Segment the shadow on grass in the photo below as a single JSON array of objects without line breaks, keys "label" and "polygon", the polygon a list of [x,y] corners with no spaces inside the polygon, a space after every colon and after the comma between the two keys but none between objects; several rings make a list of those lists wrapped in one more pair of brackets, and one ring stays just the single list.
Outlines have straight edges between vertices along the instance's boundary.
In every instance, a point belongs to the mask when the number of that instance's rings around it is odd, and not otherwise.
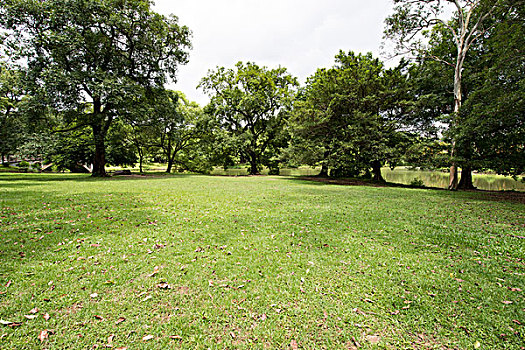
[{"label": "shadow on grass", "polygon": [[324,186],[329,185],[356,186],[360,186],[380,188],[397,188],[423,190],[428,190],[432,191],[433,195],[451,198],[458,196],[474,200],[483,201],[509,202],[514,203],[525,204],[525,192],[513,191],[500,191],[478,190],[468,190],[450,191],[446,189],[434,187],[419,187],[403,184],[386,182],[382,183],[377,183],[370,181],[359,179],[335,179],[322,177],[300,176],[295,177],[283,177],[283,179],[299,182],[307,183],[314,185]]}]

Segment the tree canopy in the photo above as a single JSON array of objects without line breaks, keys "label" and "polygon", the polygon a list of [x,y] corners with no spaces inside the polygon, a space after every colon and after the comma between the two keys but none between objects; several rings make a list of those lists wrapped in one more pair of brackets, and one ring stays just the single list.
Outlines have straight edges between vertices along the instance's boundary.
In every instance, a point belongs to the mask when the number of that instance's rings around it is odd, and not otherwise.
[{"label": "tree canopy", "polygon": [[39,96],[42,102],[63,113],[66,121],[77,127],[89,126],[92,130],[95,147],[93,176],[104,176],[106,159],[106,136],[113,121],[123,115],[128,107],[153,87],[162,87],[169,78],[175,81],[178,65],[187,62],[190,45],[190,32],[187,27],[179,25],[176,16],[166,17],[156,13],[151,8],[152,2],[144,0],[50,0],[46,1],[30,0],[7,0],[1,11],[1,26],[8,30],[7,47],[26,59],[29,70],[28,85],[35,95]]},{"label": "tree canopy", "polygon": [[279,143],[282,133],[284,122],[290,113],[298,84],[296,79],[287,73],[286,68],[267,69],[250,62],[246,63],[238,62],[234,70],[221,67],[209,72],[199,85],[212,99],[207,107],[207,112],[216,117],[220,125],[227,133],[228,141],[239,154],[250,163],[249,174],[259,174],[260,166],[270,161],[271,155],[264,153]]}]

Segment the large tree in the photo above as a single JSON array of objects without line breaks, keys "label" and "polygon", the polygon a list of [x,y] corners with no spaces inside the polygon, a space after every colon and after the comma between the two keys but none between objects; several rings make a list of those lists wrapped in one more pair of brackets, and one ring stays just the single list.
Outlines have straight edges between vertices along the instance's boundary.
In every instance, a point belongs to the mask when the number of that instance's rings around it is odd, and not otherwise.
[{"label": "large tree", "polygon": [[380,168],[387,163],[394,166],[400,157],[407,140],[406,133],[410,131],[405,119],[408,114],[404,105],[409,91],[403,65],[394,69],[386,70],[381,61],[370,54],[362,55],[351,52],[347,53],[341,51],[336,57],[336,63],[331,69],[320,69],[309,79],[298,100],[294,113],[293,151],[300,156],[302,162],[313,165],[321,163],[322,167],[321,175],[326,176],[330,169],[330,176],[357,176],[372,173],[374,181],[383,181]]},{"label": "large tree", "polygon": [[[451,122],[451,126],[455,127],[459,121],[459,114],[463,100],[462,84],[464,66],[469,50],[474,43],[485,34],[490,26],[488,19],[495,11],[505,11],[505,0],[394,0],[396,6],[393,14],[386,19],[385,37],[394,41],[396,52],[400,54],[410,54],[436,60],[448,66],[453,72],[453,83],[454,105]],[[456,51],[452,57],[434,55],[429,48],[427,39],[433,28],[439,28],[448,32],[451,41],[455,47]],[[452,140],[450,178],[449,189],[458,189],[458,172],[456,160],[457,148],[456,140]],[[454,11],[453,18],[449,19],[443,17],[444,11]],[[470,176],[471,172],[469,168],[464,168],[462,172]]]},{"label": "large tree", "polygon": [[238,62],[235,69],[228,69],[221,67],[209,72],[207,76],[203,78],[199,86],[210,96],[211,100],[206,109],[209,113],[215,116],[229,137],[228,143],[232,144],[242,158],[250,163],[249,173],[253,175],[260,173],[260,167],[274,155],[267,152],[280,141],[284,123],[290,112],[298,83],[296,79],[289,74],[285,68],[268,69],[249,62],[245,63]]},{"label": "large tree", "polygon": [[4,44],[14,54],[16,49],[22,48],[21,55],[26,58],[30,74],[30,88],[50,105],[64,114],[69,122],[76,127],[87,126],[91,128],[95,147],[93,163],[93,176],[105,176],[106,150],[106,138],[113,121],[125,114],[130,102],[139,99],[149,88],[162,88],[169,78],[175,80],[178,66],[187,62],[190,32],[187,27],[179,25],[176,17],[172,16],[168,18],[152,11],[152,2],[147,0],[6,0],[0,11],[0,24],[11,34]]},{"label": "large tree", "polygon": [[20,107],[24,93],[21,81],[22,72],[1,61],[0,66],[0,155],[4,163],[9,156],[15,154],[20,143],[23,138],[23,133],[24,127],[20,112]]}]

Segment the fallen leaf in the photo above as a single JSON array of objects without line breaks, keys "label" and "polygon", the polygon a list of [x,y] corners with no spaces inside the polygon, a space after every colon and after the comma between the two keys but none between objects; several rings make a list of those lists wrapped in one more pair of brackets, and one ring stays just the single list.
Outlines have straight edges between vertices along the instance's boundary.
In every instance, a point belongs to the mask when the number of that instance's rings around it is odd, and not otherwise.
[{"label": "fallen leaf", "polygon": [[182,338],[182,336],[174,335],[168,337],[171,339],[181,340]]},{"label": "fallen leaf", "polygon": [[95,315],[94,318],[98,320],[104,320],[104,318],[103,317],[99,315]]},{"label": "fallen leaf", "polygon": [[481,347],[481,343],[478,341],[476,341],[474,345],[474,348],[477,349]]},{"label": "fallen leaf", "polygon": [[298,343],[294,340],[292,340],[290,344],[290,348],[293,350],[298,350]]},{"label": "fallen leaf", "polygon": [[43,330],[39,333],[38,338],[41,342],[45,342],[43,341],[49,337],[49,335],[48,330]]},{"label": "fallen leaf", "polygon": [[118,347],[120,348],[115,348],[115,350],[126,350],[129,348],[125,347]]},{"label": "fallen leaf", "polygon": [[162,282],[158,284],[157,287],[161,289],[171,289],[171,286],[166,282]]},{"label": "fallen leaf", "polygon": [[7,321],[0,319],[0,324],[5,326],[9,326],[10,325],[14,323],[10,321]]},{"label": "fallen leaf", "polygon": [[35,314],[31,315],[24,315],[24,317],[30,320],[32,320],[38,317],[38,315],[34,315]]},{"label": "fallen leaf", "polygon": [[508,289],[514,292],[519,292],[523,291],[519,288],[510,288]]},{"label": "fallen leaf", "polygon": [[109,336],[108,339],[108,344],[111,344],[113,341],[115,337],[115,335],[113,334]]},{"label": "fallen leaf", "polygon": [[522,325],[522,323],[517,320],[513,320],[513,322],[519,325]]},{"label": "fallen leaf", "polygon": [[380,342],[381,338],[379,336],[371,335],[367,335],[366,337],[368,341],[372,344],[378,344]]},{"label": "fallen leaf", "polygon": [[38,313],[39,309],[35,307],[34,309],[33,307],[33,309],[29,311],[29,313],[34,314]]},{"label": "fallen leaf", "polygon": [[12,279],[11,281],[10,279],[6,285],[6,288],[9,288],[12,283]]},{"label": "fallen leaf", "polygon": [[90,294],[90,297],[94,299],[98,297],[98,293],[94,293]]},{"label": "fallen leaf", "polygon": [[12,328],[18,327],[22,326],[22,323],[14,322],[8,325],[8,326]]},{"label": "fallen leaf", "polygon": [[143,337],[142,340],[144,341],[148,341],[154,338],[154,336],[152,335],[147,335]]},{"label": "fallen leaf", "polygon": [[115,323],[117,325],[125,321],[125,318],[124,317],[120,317]]},{"label": "fallen leaf", "polygon": [[43,317],[47,322],[50,318],[50,315],[47,313],[43,315]]},{"label": "fallen leaf", "polygon": [[149,295],[143,299],[142,302],[144,302],[153,298],[151,297],[153,296]]},{"label": "fallen leaf", "polygon": [[160,269],[157,265],[154,269],[154,271],[150,274],[146,276],[148,277],[154,277],[160,270]]},{"label": "fallen leaf", "polygon": [[502,301],[502,303],[508,305],[514,303],[511,301]]}]

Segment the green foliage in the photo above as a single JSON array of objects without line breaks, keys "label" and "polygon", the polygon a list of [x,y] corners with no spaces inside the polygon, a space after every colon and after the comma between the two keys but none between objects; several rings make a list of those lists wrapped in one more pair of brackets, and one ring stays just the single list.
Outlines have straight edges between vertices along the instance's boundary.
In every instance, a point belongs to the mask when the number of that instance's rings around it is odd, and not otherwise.
[{"label": "green foliage", "polygon": [[517,176],[525,172],[525,98],[524,54],[523,49],[525,42],[525,14],[524,7],[511,3],[509,12],[492,17],[493,26],[474,49],[475,59],[469,68],[472,76],[469,92],[460,116],[460,122],[452,131],[458,141],[460,151],[458,155],[463,162],[475,169],[483,170],[491,169],[500,174]]},{"label": "green foliage", "polygon": [[91,127],[95,146],[94,163],[94,176],[104,176],[106,137],[113,121],[125,115],[128,109],[152,87],[162,87],[169,78],[175,80],[178,65],[188,62],[186,49],[190,47],[189,28],[179,25],[176,17],[172,16],[168,18],[152,11],[152,2],[144,0],[51,0],[47,1],[29,0],[8,0],[2,8],[0,24],[11,33],[4,46],[13,49],[18,46],[22,51],[17,52],[28,60],[29,73],[28,82],[34,96],[38,96],[42,103],[49,105],[64,115],[71,124]]},{"label": "green foliage", "polygon": [[222,141],[223,146],[218,146],[223,150],[224,164],[228,164],[233,156],[238,155],[241,162],[246,161],[250,163],[249,174],[258,174],[261,166],[273,162],[272,158],[277,154],[278,150],[286,146],[286,135],[284,131],[284,124],[290,112],[295,95],[295,88],[298,84],[296,79],[287,73],[286,68],[269,69],[250,62],[246,63],[238,62],[235,69],[228,69],[221,67],[209,72],[199,85],[211,98],[210,104],[206,108],[206,112],[216,118],[217,125],[224,131],[218,133],[217,139]]},{"label": "green foliage", "polygon": [[330,168],[331,175],[353,177],[369,173],[370,168],[374,168],[376,180],[380,180],[380,166],[387,162],[393,166],[399,160],[408,141],[407,134],[400,130],[408,123],[404,120],[405,112],[404,102],[408,97],[408,86],[404,72],[404,63],[398,68],[386,70],[380,60],[373,58],[371,54],[364,55],[340,52],[336,57],[336,64],[331,69],[320,69],[308,79],[307,84],[295,106],[293,125],[294,135],[292,152],[297,154],[300,162],[312,165],[320,163],[326,168]]},{"label": "green foliage", "polygon": [[425,187],[425,184],[423,180],[417,177],[416,177],[410,182],[410,186],[417,187]]},{"label": "green foliage", "polygon": [[22,116],[20,113],[20,107],[24,93],[22,82],[21,83],[22,72],[10,66],[4,62],[0,62],[0,156],[6,156],[16,154],[18,148],[22,143],[24,139],[24,130]]}]

